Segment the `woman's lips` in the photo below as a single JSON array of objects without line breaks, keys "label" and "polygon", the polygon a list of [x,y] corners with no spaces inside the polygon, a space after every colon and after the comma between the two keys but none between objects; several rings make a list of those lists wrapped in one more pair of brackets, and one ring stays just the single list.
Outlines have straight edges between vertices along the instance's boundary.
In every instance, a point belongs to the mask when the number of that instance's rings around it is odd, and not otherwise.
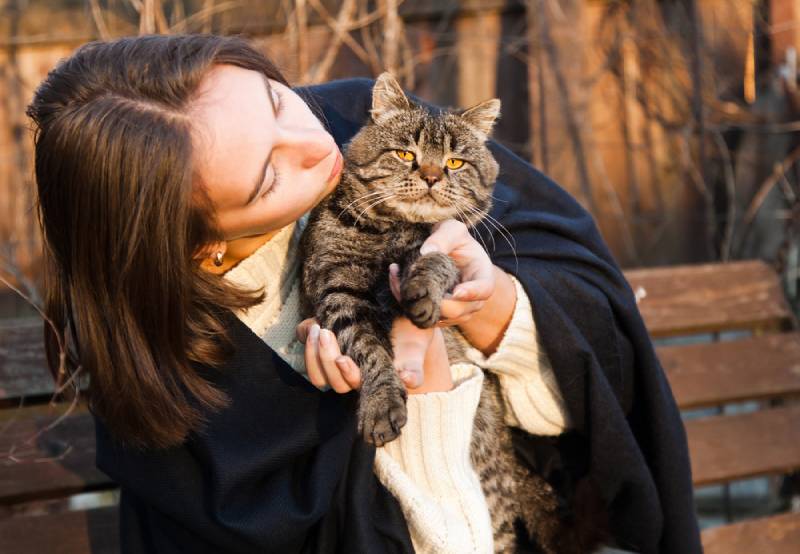
[{"label": "woman's lips", "polygon": [[343,163],[342,157],[340,153],[337,148],[336,159],[333,166],[332,170],[328,178],[328,183],[333,179],[341,172]]}]

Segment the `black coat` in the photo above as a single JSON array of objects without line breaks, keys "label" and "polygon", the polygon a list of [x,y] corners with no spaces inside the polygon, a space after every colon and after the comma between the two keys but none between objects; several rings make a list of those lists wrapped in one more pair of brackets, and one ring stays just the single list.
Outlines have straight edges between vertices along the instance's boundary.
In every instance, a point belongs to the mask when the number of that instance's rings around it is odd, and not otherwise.
[{"label": "black coat", "polygon": [[[231,313],[227,325],[237,351],[212,379],[233,399],[229,408],[210,416],[209,425],[177,448],[134,453],[119,446],[97,420],[97,465],[121,485],[121,541],[128,553],[411,552],[412,546],[399,504],[373,475],[374,449],[356,437],[354,415],[358,393],[320,392],[297,373]],[[641,552],[688,554],[700,551],[685,433],[680,416],[627,282],[603,242],[591,216],[563,189],[494,141],[490,146],[500,165],[493,214],[515,237],[517,261],[505,240],[496,235],[492,261],[517,277],[529,295],[540,340],[549,356],[575,429],[557,438],[542,438],[515,431],[515,444],[520,458],[534,465],[567,496],[575,479],[588,472],[610,508],[613,538],[620,548]],[[372,81],[353,78],[298,90],[341,146],[347,142],[368,117]]]}]

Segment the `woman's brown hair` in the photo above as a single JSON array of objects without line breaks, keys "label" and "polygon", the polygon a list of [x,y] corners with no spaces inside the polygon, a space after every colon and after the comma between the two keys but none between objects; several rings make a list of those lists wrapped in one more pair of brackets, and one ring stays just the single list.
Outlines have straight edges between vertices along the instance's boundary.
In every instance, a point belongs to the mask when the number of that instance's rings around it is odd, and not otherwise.
[{"label": "woman's brown hair", "polygon": [[43,233],[45,277],[45,313],[55,326],[45,325],[45,343],[50,369],[56,376],[63,344],[67,353],[66,374],[56,377],[60,382],[79,368],[89,375],[88,405],[120,441],[135,447],[166,447],[177,444],[202,425],[204,411],[219,409],[229,401],[226,395],[200,376],[193,364],[218,365],[231,350],[224,338],[223,311],[247,307],[261,300],[260,293],[238,290],[200,267],[197,252],[219,237],[208,199],[193,178],[191,133],[187,110],[204,76],[215,64],[230,64],[257,71],[286,84],[276,67],[239,37],[193,36],[146,36],[86,44],[52,70],[37,90],[27,112],[35,124],[35,172],[38,191],[38,214]]}]

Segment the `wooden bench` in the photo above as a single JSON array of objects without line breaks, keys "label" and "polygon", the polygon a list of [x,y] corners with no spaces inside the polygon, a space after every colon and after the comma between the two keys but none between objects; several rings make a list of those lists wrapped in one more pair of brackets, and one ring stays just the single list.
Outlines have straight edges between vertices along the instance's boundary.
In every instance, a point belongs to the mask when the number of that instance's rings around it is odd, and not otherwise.
[{"label": "wooden bench", "polygon": [[[686,419],[685,424],[689,445],[694,484],[699,487],[760,476],[788,474],[800,468],[800,405],[791,402],[800,392],[800,331],[784,296],[778,276],[760,260],[727,263],[631,270],[624,273],[639,300],[638,306],[656,346],[656,350],[681,410],[716,407],[747,401],[758,401],[756,410]],[[800,513],[785,513],[726,525],[704,531],[702,537],[706,554],[769,553],[800,553]],[[659,345],[660,339],[711,333],[716,338],[728,331],[746,332],[736,339],[680,345]]]},{"label": "wooden bench", "polygon": [[[739,262],[626,271],[626,277],[640,297],[639,308],[653,339],[730,331],[746,331],[752,334],[742,339],[656,347],[680,408],[686,410],[754,400],[771,404],[753,412],[688,419],[686,423],[695,485],[702,486],[763,475],[781,475],[800,468],[800,407],[793,404],[773,405],[800,393],[800,334],[782,293],[777,276],[762,262]],[[94,467],[94,440],[91,416],[82,406],[63,416],[65,406],[48,407],[53,385],[45,369],[40,322],[29,320],[0,324],[0,553],[54,552],[66,554],[119,552],[116,506],[64,512],[65,497],[82,493],[114,490],[114,483]],[[702,536],[707,554],[767,553],[800,552],[800,514],[786,513],[707,529]],[[61,417],[61,421],[50,430],[42,431]]]}]

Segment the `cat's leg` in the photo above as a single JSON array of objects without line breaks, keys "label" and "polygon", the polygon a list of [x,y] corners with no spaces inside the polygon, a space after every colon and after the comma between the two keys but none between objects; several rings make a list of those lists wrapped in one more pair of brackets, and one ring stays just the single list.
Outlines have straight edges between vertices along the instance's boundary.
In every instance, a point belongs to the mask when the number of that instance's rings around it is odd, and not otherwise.
[{"label": "cat's leg", "polygon": [[474,421],[470,454],[473,466],[478,474],[490,514],[493,529],[494,549],[495,553],[512,552],[516,551],[516,533],[514,523],[520,512],[513,462],[513,448],[510,435],[506,431],[502,418],[502,405],[496,376],[485,372],[484,383]]},{"label": "cat's leg", "polygon": [[391,325],[394,319],[393,315],[377,305],[369,293],[332,289],[328,294],[324,294],[316,307],[317,319],[322,327],[332,330],[336,336],[342,353],[349,356],[360,367],[362,380],[357,418],[359,432],[367,442],[380,446],[396,438],[406,422],[406,389],[394,368],[392,347],[390,337]]},{"label": "cat's leg", "polygon": [[440,317],[440,306],[443,295],[459,282],[459,272],[453,260],[448,256],[439,252],[435,252],[417,257],[414,261],[402,268],[400,281],[401,301],[403,312],[414,324],[421,328],[429,328],[436,324]]}]

